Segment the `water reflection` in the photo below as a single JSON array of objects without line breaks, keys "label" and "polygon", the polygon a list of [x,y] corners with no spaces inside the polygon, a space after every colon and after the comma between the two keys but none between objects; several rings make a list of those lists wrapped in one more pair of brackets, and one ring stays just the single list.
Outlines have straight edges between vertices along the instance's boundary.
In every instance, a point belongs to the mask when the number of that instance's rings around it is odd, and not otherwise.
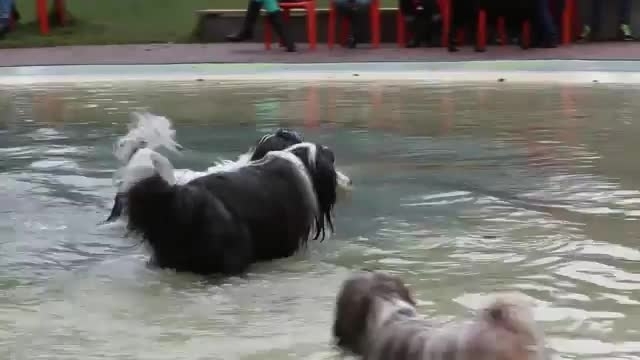
[{"label": "water reflection", "polygon": [[[349,270],[365,266],[402,274],[415,291],[423,314],[443,320],[472,310],[489,291],[511,289],[523,290],[537,302],[536,316],[544,323],[555,359],[637,359],[640,352],[638,323],[639,253],[634,245],[640,232],[640,174],[635,162],[640,126],[633,121],[640,111],[637,89],[625,86],[515,86],[504,83],[468,86],[373,84],[268,84],[253,86],[231,82],[201,82],[127,86],[109,84],[3,89],[0,93],[0,252],[0,352],[6,358],[86,359],[102,354],[141,359],[247,358],[274,359],[296,358],[321,359],[337,358],[328,344],[334,294]],[[282,125],[292,127],[336,150],[338,165],[352,177],[357,187],[350,202],[339,206],[336,237],[290,259],[256,266],[247,277],[211,280],[147,268],[145,251],[113,229],[99,229],[95,225],[105,217],[113,195],[111,177],[115,164],[110,152],[115,135],[123,132],[131,110],[145,109],[174,118],[185,154],[172,159],[178,166],[204,170],[215,158],[234,158],[262,134]]]}]

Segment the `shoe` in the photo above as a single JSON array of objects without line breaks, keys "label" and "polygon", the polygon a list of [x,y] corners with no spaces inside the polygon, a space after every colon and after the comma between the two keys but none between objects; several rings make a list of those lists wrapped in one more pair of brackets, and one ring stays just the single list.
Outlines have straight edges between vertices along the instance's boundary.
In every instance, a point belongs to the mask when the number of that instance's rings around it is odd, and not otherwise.
[{"label": "shoe", "polygon": [[586,42],[591,40],[591,30],[590,26],[586,25],[585,25],[582,32],[579,36],[578,38],[578,42]]},{"label": "shoe", "polygon": [[245,16],[242,28],[238,33],[232,34],[226,36],[226,40],[232,42],[241,42],[253,38],[253,30],[261,9],[263,3],[252,0],[250,0],[248,6]]},{"label": "shoe", "polygon": [[296,47],[285,28],[282,19],[281,11],[275,11],[267,15],[267,18],[276,33],[285,47],[288,52],[296,52]]},{"label": "shoe", "polygon": [[632,34],[631,27],[627,24],[621,24],[619,29],[622,36],[622,40],[625,41],[631,41],[635,40],[634,36]]},{"label": "shoe", "polygon": [[351,49],[353,49],[357,47],[357,41],[354,35],[352,34],[348,37],[347,41],[346,46]]}]

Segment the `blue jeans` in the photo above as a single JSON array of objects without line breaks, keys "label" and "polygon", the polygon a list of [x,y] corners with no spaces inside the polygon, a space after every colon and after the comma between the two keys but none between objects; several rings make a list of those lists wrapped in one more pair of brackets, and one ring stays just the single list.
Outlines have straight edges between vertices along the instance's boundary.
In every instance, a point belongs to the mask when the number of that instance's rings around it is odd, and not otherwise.
[{"label": "blue jeans", "polygon": [[14,1],[15,0],[0,0],[0,26],[5,26],[9,24],[9,22],[11,15],[11,9],[13,5]]},{"label": "blue jeans", "polygon": [[[590,25],[594,33],[598,32],[600,25],[600,17],[603,12],[603,6],[606,1],[600,0],[592,0],[591,3],[591,13],[590,13],[588,25]],[[619,0],[618,15],[618,23],[630,25],[631,9],[631,0]]]}]

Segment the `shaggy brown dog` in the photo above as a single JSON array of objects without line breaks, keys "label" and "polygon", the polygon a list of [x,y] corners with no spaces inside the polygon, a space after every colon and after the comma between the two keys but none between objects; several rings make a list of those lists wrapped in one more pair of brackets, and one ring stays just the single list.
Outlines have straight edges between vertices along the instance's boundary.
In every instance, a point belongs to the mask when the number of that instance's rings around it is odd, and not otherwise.
[{"label": "shaggy brown dog", "polygon": [[508,294],[498,295],[473,318],[463,322],[455,322],[440,327],[419,318],[409,290],[400,279],[394,276],[378,272],[362,272],[354,275],[345,281],[337,299],[333,334],[339,347],[362,357],[367,360],[541,360],[546,358],[544,352],[543,335],[533,318],[531,308],[516,294]]}]

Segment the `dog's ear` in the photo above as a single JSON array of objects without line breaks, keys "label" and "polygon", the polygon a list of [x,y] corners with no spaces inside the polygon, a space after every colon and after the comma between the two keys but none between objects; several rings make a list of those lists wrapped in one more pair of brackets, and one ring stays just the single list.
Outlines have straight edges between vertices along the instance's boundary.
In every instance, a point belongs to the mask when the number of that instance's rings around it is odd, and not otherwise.
[{"label": "dog's ear", "polygon": [[402,300],[407,302],[415,307],[416,303],[410,290],[408,287],[399,277],[381,272],[373,271],[374,275],[379,278],[378,285],[376,285],[380,287],[379,291],[381,295],[398,297]]},{"label": "dog's ear", "polygon": [[361,353],[362,340],[366,332],[367,318],[372,306],[371,299],[366,292],[356,291],[343,291],[340,292],[336,306],[335,317],[333,328],[333,335],[336,341],[336,345],[343,349],[356,353]]},{"label": "dog's ear", "polygon": [[332,210],[337,200],[337,174],[334,165],[334,156],[331,150],[322,146],[318,146],[315,159],[311,159],[315,164],[309,168],[312,180],[316,193],[320,210],[320,217],[317,221],[317,227],[314,239],[317,239],[321,235],[323,240],[325,236],[325,226],[327,226],[332,233],[334,229],[332,218]]}]

